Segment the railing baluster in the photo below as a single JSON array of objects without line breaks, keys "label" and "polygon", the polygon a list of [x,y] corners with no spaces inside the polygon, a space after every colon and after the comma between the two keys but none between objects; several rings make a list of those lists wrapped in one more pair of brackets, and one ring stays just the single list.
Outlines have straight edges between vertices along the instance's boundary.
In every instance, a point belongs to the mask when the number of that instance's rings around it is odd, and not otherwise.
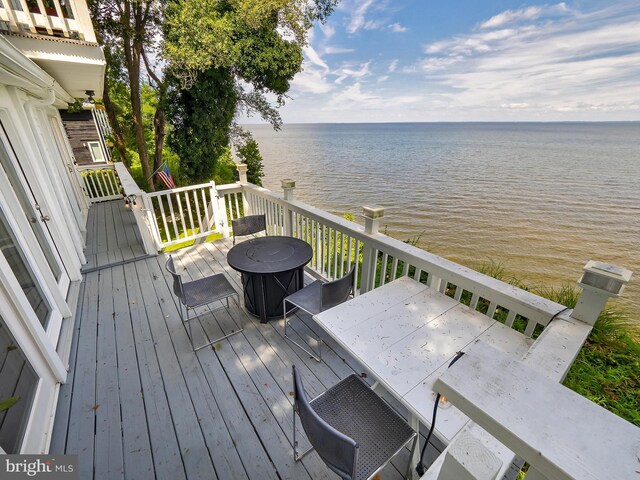
[{"label": "railing baluster", "polygon": [[532,337],[533,334],[537,325],[537,323],[533,320],[528,318],[528,322],[525,330],[524,335],[528,337]]},{"label": "railing baluster", "polygon": [[416,267],[415,270],[414,276],[414,280],[419,281],[420,281],[422,271],[421,269]]},{"label": "railing baluster", "polygon": [[382,259],[381,271],[380,276],[380,282],[379,282],[381,286],[385,284],[386,282],[387,267],[388,259],[388,254],[384,252]]},{"label": "railing baluster", "polygon": [[210,210],[209,203],[207,202],[205,189],[201,189],[200,191],[203,205],[205,222],[205,230],[207,230],[208,231],[211,227],[212,223],[211,218],[209,212]]},{"label": "railing baluster", "polygon": [[[170,242],[171,240],[171,236],[166,218],[166,214],[164,208],[163,202],[162,199],[163,197],[164,196],[160,195],[155,198],[158,202],[160,209],[161,216],[165,233],[166,238],[166,242]],[[152,205],[153,203],[153,197],[152,199]]]},{"label": "railing baluster", "polygon": [[477,293],[473,293],[472,296],[469,307],[476,311],[479,299],[479,295]]},{"label": "railing baluster", "polygon": [[187,211],[190,224],[190,228],[193,235],[195,232],[195,227],[193,219],[192,210],[188,193],[189,192],[185,191],[184,194]]},{"label": "railing baluster", "polygon": [[183,232],[182,238],[186,237],[187,235],[187,228],[185,220],[184,211],[183,212],[181,197],[179,193],[175,193],[177,194],[171,194],[171,195],[175,200],[177,202],[179,214]]},{"label": "railing baluster", "polygon": [[360,290],[357,288],[357,284],[360,270],[359,253],[360,245],[360,241],[356,239],[355,242],[355,257],[354,261],[355,265],[354,278],[354,296],[358,294]]},{"label": "railing baluster", "polygon": [[203,229],[201,212],[198,198],[197,191],[193,189],[192,194],[196,210],[196,215],[198,223],[198,229],[199,227],[198,233],[202,233]]},{"label": "railing baluster", "polygon": [[167,200],[171,217],[171,220],[176,240],[180,238],[179,233],[177,228],[177,224],[173,204],[172,197],[169,193],[169,195],[166,195]]},{"label": "railing baluster", "polygon": [[463,289],[459,284],[457,287],[456,285],[455,293],[453,298],[457,301],[460,301],[463,291]]},{"label": "railing baluster", "polygon": [[403,264],[402,276],[407,276],[409,271],[409,264],[407,261],[403,261],[404,265]]},{"label": "railing baluster", "polygon": [[392,281],[396,279],[397,275],[398,262],[398,258],[396,257],[393,258],[391,273],[391,277],[390,280]]},{"label": "railing baluster", "polygon": [[240,213],[240,209],[238,199],[238,193],[233,194],[233,196],[235,200],[235,219],[239,218],[241,216]]},{"label": "railing baluster", "polygon": [[338,242],[338,233],[337,229],[333,229],[333,241],[334,245],[333,252],[334,259],[333,260],[334,266],[333,270],[333,274],[334,278],[339,278],[338,271],[338,257],[339,253]]}]

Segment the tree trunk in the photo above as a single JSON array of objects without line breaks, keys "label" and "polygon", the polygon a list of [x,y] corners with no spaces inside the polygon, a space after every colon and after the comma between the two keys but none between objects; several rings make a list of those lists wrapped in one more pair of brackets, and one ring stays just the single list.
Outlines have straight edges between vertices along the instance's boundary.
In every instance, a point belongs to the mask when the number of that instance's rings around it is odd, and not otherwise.
[{"label": "tree trunk", "polygon": [[[159,101],[154,118],[154,131],[155,141],[154,164],[154,171],[158,170],[162,164],[163,160],[163,149],[165,134],[165,122],[166,124],[163,101]],[[155,174],[154,179],[155,181]]]},{"label": "tree trunk", "polygon": [[[133,40],[130,55],[125,55],[127,62],[127,68],[129,77],[132,112],[135,137],[144,179],[149,179],[149,189],[155,192],[155,186],[152,178],[150,178],[153,171],[150,169],[149,158],[144,131],[142,116],[141,102],[140,75],[141,49],[142,46],[139,40]],[[127,46],[125,42],[125,50],[127,50]]]},{"label": "tree trunk", "polygon": [[111,101],[109,94],[110,85],[106,71],[105,73],[103,101],[109,122],[112,130],[115,147],[123,163],[129,168],[130,166],[127,156],[127,152],[123,133],[114,110],[114,106]]}]

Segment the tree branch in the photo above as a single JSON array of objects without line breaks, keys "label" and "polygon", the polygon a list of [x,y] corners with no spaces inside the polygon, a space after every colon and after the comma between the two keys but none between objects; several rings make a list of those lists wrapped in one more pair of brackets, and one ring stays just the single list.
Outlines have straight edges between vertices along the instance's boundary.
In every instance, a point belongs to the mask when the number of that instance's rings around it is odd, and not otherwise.
[{"label": "tree branch", "polygon": [[146,54],[146,51],[143,47],[141,51],[144,63],[148,74],[155,83],[159,86],[163,83],[151,67],[151,66]]}]

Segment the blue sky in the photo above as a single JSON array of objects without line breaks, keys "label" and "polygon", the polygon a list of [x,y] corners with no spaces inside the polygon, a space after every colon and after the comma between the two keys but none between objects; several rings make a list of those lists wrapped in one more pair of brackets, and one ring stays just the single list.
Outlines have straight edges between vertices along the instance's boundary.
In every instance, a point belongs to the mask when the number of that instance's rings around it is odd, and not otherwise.
[{"label": "blue sky", "polygon": [[572,1],[553,3],[471,0],[343,0],[327,23],[314,28],[305,51],[304,70],[294,78],[289,99],[281,110],[284,122],[484,121],[640,120],[640,1]]}]

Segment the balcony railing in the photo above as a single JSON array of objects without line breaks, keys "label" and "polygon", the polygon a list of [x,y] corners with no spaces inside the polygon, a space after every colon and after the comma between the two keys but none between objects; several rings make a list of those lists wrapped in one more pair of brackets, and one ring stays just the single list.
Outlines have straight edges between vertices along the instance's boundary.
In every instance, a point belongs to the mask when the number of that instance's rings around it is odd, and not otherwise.
[{"label": "balcony railing", "polygon": [[0,5],[0,27],[11,32],[38,34],[95,42],[96,38],[91,23],[87,6],[85,0],[1,0]]},{"label": "balcony railing", "polygon": [[76,173],[80,176],[85,194],[91,204],[99,202],[122,198],[122,188],[119,177],[113,164],[101,165],[76,166]]},{"label": "balcony railing", "polygon": [[356,292],[360,294],[381,286],[401,276],[407,275],[464,303],[491,318],[499,320],[530,337],[537,337],[552,318],[563,306],[430,253],[426,251],[378,232],[376,228],[381,218],[373,218],[378,212],[365,208],[366,227],[292,199],[293,188],[285,188],[285,195],[246,183],[215,186],[214,182],[152,193],[142,192],[122,163],[105,167],[80,167],[90,202],[126,197],[132,205],[149,254],[192,241],[203,241],[212,234],[228,237],[231,220],[247,214],[266,214],[269,235],[287,235],[304,240],[312,246],[314,255],[307,269],[314,275],[328,279],[339,278],[355,264],[356,272]]}]

